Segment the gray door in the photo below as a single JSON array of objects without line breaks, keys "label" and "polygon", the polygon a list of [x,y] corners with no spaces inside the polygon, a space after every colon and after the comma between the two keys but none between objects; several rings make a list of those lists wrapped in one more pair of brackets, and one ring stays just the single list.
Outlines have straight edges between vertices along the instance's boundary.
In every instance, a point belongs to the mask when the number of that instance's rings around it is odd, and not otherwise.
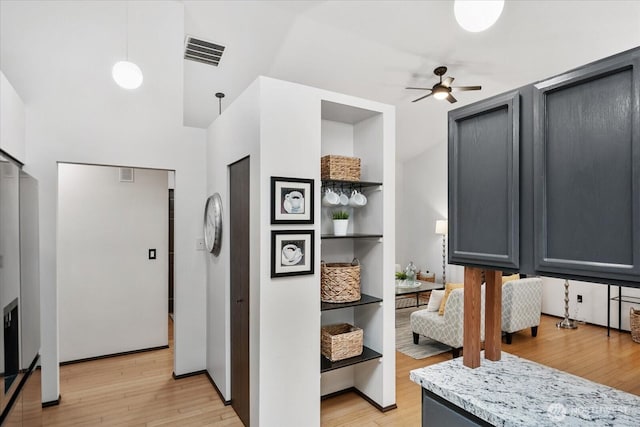
[{"label": "gray door", "polygon": [[634,281],[640,277],[640,63],[640,49],[630,53],[592,64],[535,85],[534,92],[534,173],[535,209],[535,261],[537,271]]},{"label": "gray door", "polygon": [[519,91],[515,91],[449,112],[449,262],[454,264],[473,265],[499,269],[518,269],[519,265],[519,112]]},{"label": "gray door", "polygon": [[230,321],[231,353],[231,402],[232,406],[245,426],[249,426],[250,414],[249,337],[249,248],[250,167],[249,156],[230,166],[230,259],[230,297],[231,317]]}]

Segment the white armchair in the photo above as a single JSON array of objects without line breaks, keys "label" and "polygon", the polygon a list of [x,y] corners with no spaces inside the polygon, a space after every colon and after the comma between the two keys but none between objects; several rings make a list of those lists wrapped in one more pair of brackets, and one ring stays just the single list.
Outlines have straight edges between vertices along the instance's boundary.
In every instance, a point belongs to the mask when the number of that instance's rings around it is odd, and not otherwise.
[{"label": "white armchair", "polygon": [[[463,288],[453,289],[446,302],[443,316],[439,315],[438,311],[432,312],[425,310],[421,310],[413,312],[410,319],[414,343],[418,345],[419,336],[422,335],[445,344],[452,347],[452,353],[454,358],[459,356],[459,352],[463,345],[464,320],[463,307],[464,297]],[[482,286],[481,295],[481,340],[484,340],[484,319],[485,295],[484,286]]]},{"label": "white armchair", "polygon": [[[505,283],[502,288],[502,330],[506,335],[506,343],[511,345],[513,333],[523,329],[530,328],[533,337],[537,336],[537,330],[540,322],[542,294],[542,280],[538,278],[527,278],[512,281]],[[463,304],[464,300],[464,290],[460,288],[452,291],[445,305],[444,315],[440,316],[437,311],[433,312],[422,310],[413,312],[410,319],[414,343],[418,344],[420,335],[433,339],[452,347],[453,358],[458,357],[463,344],[464,322]],[[485,286],[483,284],[481,294],[481,340],[484,341]]]},{"label": "white armchair", "polygon": [[506,343],[511,345],[513,333],[530,327],[533,338],[537,336],[537,332],[541,316],[542,292],[542,280],[539,278],[526,278],[508,282],[503,285],[502,290],[502,330],[506,335]]}]

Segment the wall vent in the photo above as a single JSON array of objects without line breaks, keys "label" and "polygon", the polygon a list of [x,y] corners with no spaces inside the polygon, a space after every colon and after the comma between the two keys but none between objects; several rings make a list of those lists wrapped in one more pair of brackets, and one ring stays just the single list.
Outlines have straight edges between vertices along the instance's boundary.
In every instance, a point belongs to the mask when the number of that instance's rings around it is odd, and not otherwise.
[{"label": "wall vent", "polygon": [[119,178],[120,182],[130,182],[130,183],[134,182],[134,169],[132,168],[119,168]]},{"label": "wall vent", "polygon": [[185,59],[203,63],[215,66],[218,66],[222,55],[226,47],[212,42],[196,38],[188,35],[185,42],[185,50],[184,57]]}]

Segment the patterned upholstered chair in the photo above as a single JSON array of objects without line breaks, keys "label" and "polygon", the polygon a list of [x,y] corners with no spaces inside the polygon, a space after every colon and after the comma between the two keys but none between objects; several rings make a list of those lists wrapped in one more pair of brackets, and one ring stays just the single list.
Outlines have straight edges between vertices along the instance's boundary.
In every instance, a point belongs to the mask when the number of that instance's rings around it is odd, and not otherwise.
[{"label": "patterned upholstered chair", "polygon": [[[505,283],[502,288],[502,330],[506,335],[506,343],[511,344],[513,333],[530,327],[532,336],[536,336],[541,314],[542,288],[542,280],[538,278],[527,278],[512,281]],[[462,289],[454,289],[446,302],[444,315],[440,316],[437,312],[429,312],[425,310],[414,311],[411,315],[411,325],[414,343],[418,344],[419,336],[422,335],[450,346],[454,358],[459,356],[463,343],[464,320],[463,307],[464,294]],[[484,320],[485,293],[483,284],[481,296],[481,340],[484,340]]]},{"label": "patterned upholstered chair", "polygon": [[[463,326],[464,322],[463,305],[464,296],[463,289],[454,289],[447,300],[445,306],[444,315],[439,315],[438,311],[430,312],[426,310],[421,310],[411,313],[410,321],[413,334],[413,342],[418,345],[419,336],[422,335],[452,347],[452,353],[454,358],[459,356],[463,343]],[[481,340],[484,340],[484,318],[485,294],[483,285],[481,295]]]},{"label": "patterned upholstered chair", "polygon": [[531,335],[536,338],[541,316],[542,292],[542,280],[539,278],[527,278],[506,282],[502,288],[502,330],[506,335],[506,343],[511,345],[513,333],[524,329],[531,328]]}]

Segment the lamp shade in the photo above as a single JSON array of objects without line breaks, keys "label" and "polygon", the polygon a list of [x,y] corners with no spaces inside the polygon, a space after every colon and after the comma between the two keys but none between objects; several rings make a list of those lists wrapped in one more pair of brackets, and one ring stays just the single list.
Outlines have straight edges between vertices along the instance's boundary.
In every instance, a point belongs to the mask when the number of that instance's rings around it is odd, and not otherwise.
[{"label": "lamp shade", "polygon": [[444,235],[448,234],[448,221],[446,220],[438,220],[436,221],[435,232],[437,234]]},{"label": "lamp shade", "polygon": [[132,62],[126,61],[119,61],[112,67],[112,76],[115,82],[122,88],[130,90],[138,88],[143,83],[143,77],[141,69],[137,65]]},{"label": "lamp shade", "polygon": [[459,25],[464,29],[470,32],[480,32],[485,30],[492,26],[497,21],[501,14],[504,6],[504,0],[456,0],[454,3],[454,14]]}]

